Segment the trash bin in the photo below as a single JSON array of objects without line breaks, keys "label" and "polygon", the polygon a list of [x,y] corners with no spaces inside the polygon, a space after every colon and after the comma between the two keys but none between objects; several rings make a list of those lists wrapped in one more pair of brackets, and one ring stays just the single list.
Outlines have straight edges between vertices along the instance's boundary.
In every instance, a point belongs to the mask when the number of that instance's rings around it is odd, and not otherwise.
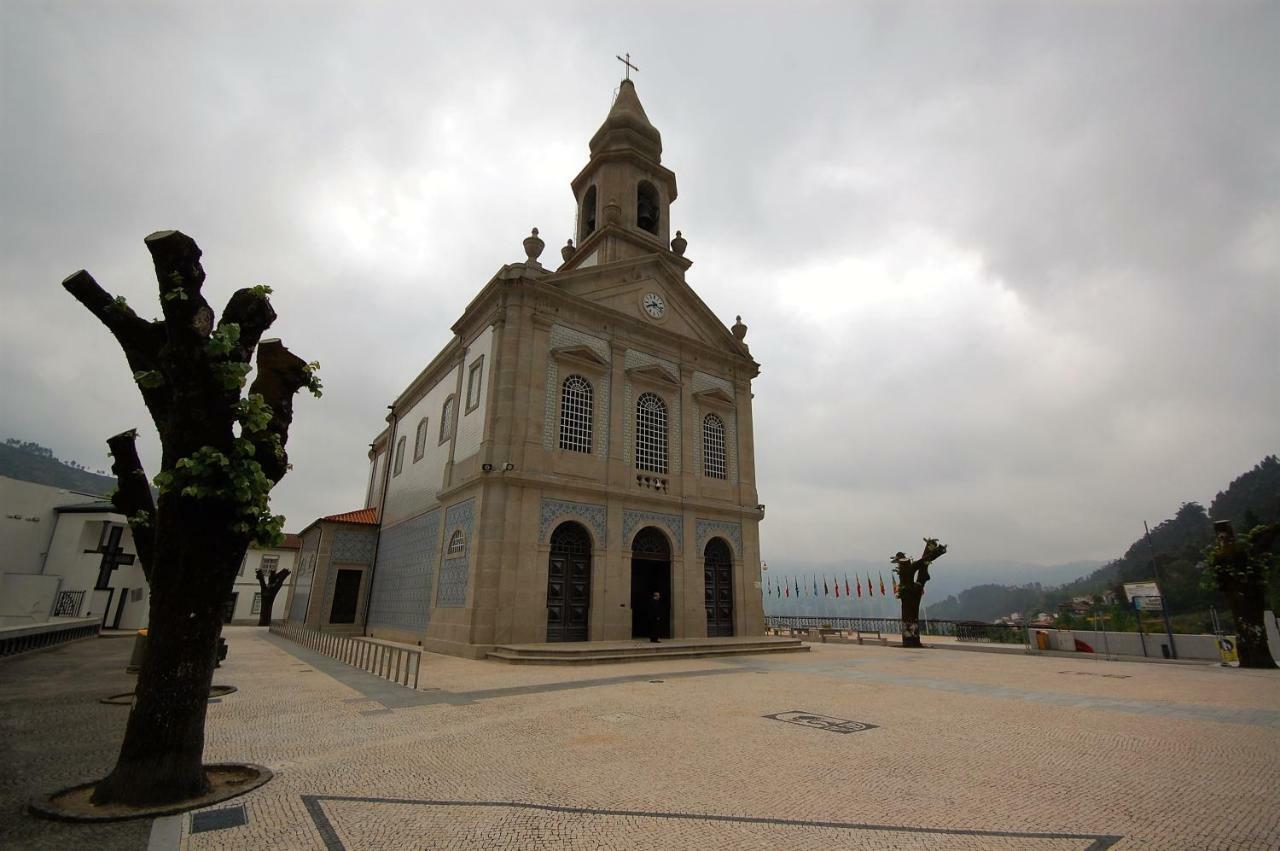
[{"label": "trash bin", "polygon": [[148,637],[148,630],[144,628],[137,631],[129,662],[126,669],[127,673],[135,674],[139,672],[145,657]]}]

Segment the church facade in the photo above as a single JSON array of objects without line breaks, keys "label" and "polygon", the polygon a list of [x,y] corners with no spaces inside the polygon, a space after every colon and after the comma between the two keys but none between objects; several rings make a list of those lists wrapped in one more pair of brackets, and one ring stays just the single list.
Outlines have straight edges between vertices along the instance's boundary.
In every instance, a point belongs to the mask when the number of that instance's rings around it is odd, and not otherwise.
[{"label": "church facade", "polygon": [[360,609],[352,626],[368,635],[478,657],[497,644],[624,639],[649,636],[648,602],[659,592],[659,632],[665,637],[743,636],[763,633],[758,525],[763,516],[755,485],[751,382],[758,373],[741,320],[728,329],[686,282],[685,240],[671,228],[670,207],[677,195],[675,174],[661,164],[661,136],[649,121],[630,80],[625,80],[604,123],[590,140],[590,160],[571,183],[578,210],[576,230],[554,271],[542,265],[543,243],[536,231],[524,242],[526,261],[504,266],[477,294],[453,327],[454,338],[394,401],[385,428],[372,442],[366,506],[375,512],[378,534],[369,587],[347,589]]}]

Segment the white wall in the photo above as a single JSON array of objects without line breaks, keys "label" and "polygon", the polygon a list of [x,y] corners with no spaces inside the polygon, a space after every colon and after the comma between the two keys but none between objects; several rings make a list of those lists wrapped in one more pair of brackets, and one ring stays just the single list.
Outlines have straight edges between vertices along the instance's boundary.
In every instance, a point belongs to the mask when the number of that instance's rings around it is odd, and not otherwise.
[{"label": "white wall", "polygon": [[61,582],[60,577],[34,574],[19,574],[7,573],[0,577],[0,626],[43,623],[48,620]]},{"label": "white wall", "polygon": [[[455,463],[478,452],[484,436],[484,416],[486,410],[490,376],[493,370],[492,344],[493,330],[491,326],[484,330],[468,348],[464,363],[456,447],[454,457]],[[478,406],[467,414],[466,407],[471,368],[483,356],[484,361],[481,369]]]},{"label": "white wall", "polygon": [[[384,526],[392,525],[427,511],[437,503],[436,496],[442,487],[444,469],[449,457],[451,437],[439,443],[441,415],[443,403],[456,389],[458,369],[454,368],[445,375],[400,419],[390,448],[393,474],[388,487],[382,522]],[[429,420],[423,458],[414,462],[414,444],[418,424],[424,416]],[[402,470],[399,475],[394,475],[394,461],[396,446],[401,436],[405,438],[405,449]],[[455,416],[460,418],[466,400],[458,398],[455,402]]]},{"label": "white wall", "polygon": [[[145,627],[147,623],[149,600],[149,589],[137,557],[131,531],[121,515],[106,511],[94,513],[64,513],[59,515],[45,566],[45,574],[63,577],[60,592],[84,590],[86,595],[78,616],[102,618],[105,606],[111,606],[106,622],[108,628],[113,624],[122,593],[126,598],[120,624],[120,629],[135,629]],[[110,584],[116,592],[94,591],[102,556],[93,552],[84,552],[98,547],[103,527],[107,522],[125,526],[119,546],[135,557],[133,565],[119,567],[112,573]]]},{"label": "white wall", "polygon": [[53,510],[57,506],[78,504],[102,500],[101,496],[87,494],[0,476],[0,571],[24,574],[39,574],[42,568],[57,518]]}]

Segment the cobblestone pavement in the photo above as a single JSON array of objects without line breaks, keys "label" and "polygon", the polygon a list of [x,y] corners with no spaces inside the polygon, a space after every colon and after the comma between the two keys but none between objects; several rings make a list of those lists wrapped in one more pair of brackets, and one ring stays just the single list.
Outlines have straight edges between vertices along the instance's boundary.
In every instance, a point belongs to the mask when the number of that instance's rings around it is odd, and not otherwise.
[{"label": "cobblestone pavement", "polygon": [[99,698],[133,691],[136,678],[124,673],[133,643],[127,638],[99,638],[0,660],[0,775],[0,848],[61,850],[79,848],[132,850],[147,847],[150,820],[98,825],[72,825],[37,819],[25,813],[26,804],[31,797],[97,779],[109,772],[118,753],[128,715],[128,706],[101,705]]},{"label": "cobblestone pavement", "polygon": [[[392,686],[254,628],[227,628],[231,656],[217,679],[241,688],[209,709],[207,758],[268,764],[277,779],[242,798],[210,809],[245,817],[242,826],[193,833],[191,816],[156,820],[156,848],[470,848],[1125,849],[1276,848],[1280,842],[1280,677],[1276,672],[849,645],[817,645],[807,653],[545,669],[427,655],[418,692]],[[821,729],[815,715],[868,724]]]}]

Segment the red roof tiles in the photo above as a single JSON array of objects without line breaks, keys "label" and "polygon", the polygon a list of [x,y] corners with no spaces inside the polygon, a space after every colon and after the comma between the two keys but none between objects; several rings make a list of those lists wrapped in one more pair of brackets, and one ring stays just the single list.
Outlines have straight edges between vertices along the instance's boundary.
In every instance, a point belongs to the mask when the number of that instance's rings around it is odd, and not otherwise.
[{"label": "red roof tiles", "polygon": [[328,521],[341,522],[368,525],[377,525],[377,508],[370,507],[354,511],[326,516],[320,519]]}]

